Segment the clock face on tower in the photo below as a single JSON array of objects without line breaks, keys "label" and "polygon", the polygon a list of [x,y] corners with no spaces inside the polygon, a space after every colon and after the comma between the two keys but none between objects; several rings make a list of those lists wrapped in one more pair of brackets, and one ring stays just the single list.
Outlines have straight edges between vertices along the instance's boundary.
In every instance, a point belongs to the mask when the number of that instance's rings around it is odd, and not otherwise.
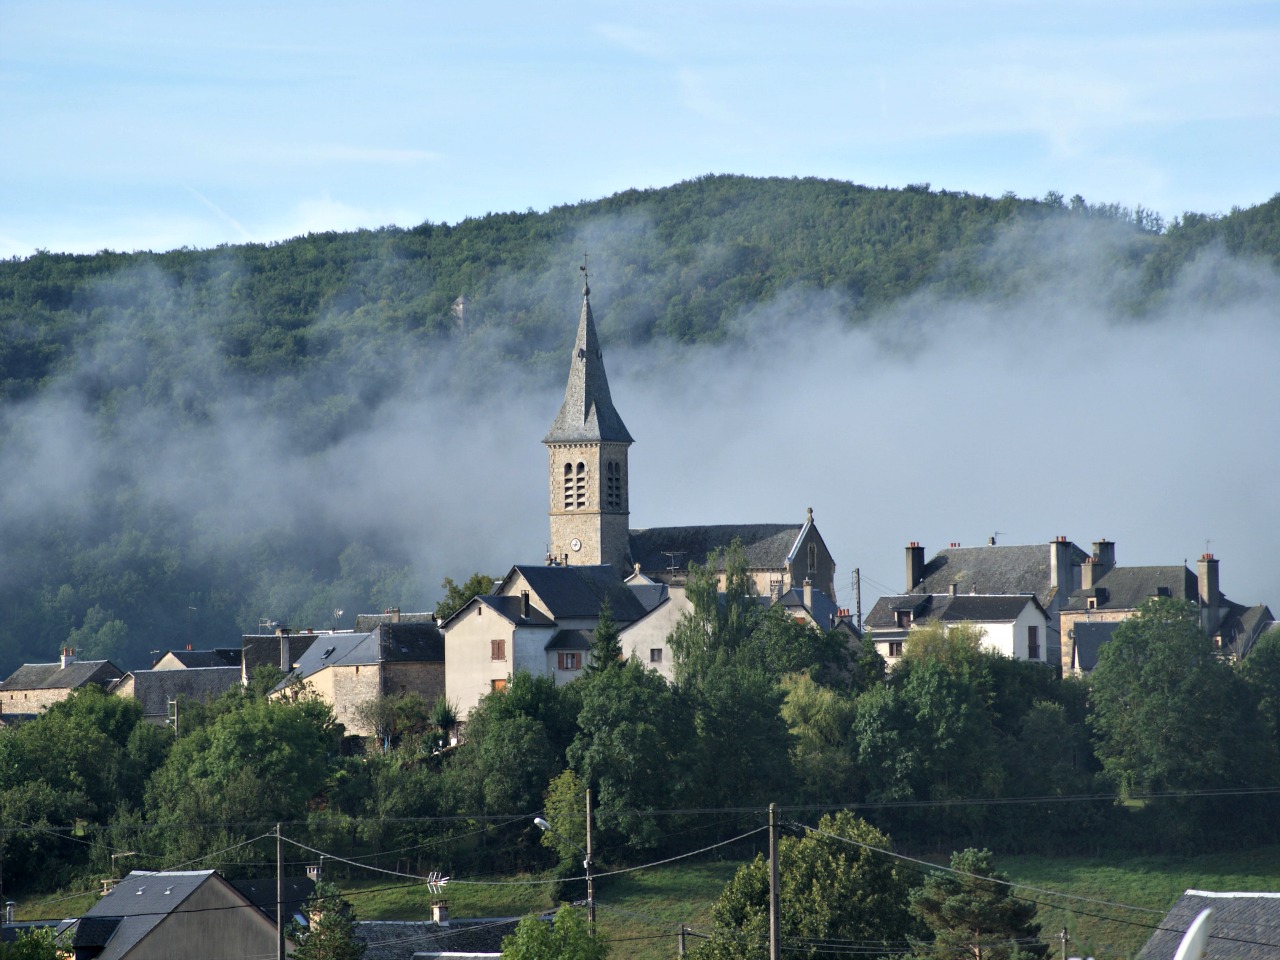
[{"label": "clock face on tower", "polygon": [[581,539],[575,538],[571,541],[570,545],[573,551],[578,552],[581,548],[582,544]]}]

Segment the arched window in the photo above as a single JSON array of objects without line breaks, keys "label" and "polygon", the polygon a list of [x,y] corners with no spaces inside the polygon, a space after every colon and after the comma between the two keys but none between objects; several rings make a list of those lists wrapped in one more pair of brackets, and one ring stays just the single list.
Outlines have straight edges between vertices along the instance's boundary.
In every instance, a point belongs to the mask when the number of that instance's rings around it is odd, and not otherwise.
[{"label": "arched window", "polygon": [[579,509],[585,509],[587,505],[587,469],[584,462],[579,461],[576,465],[574,481],[575,485],[575,499],[574,508]]},{"label": "arched window", "polygon": [[573,468],[572,464],[565,462],[563,470],[563,509],[568,510],[573,509],[574,505],[574,485]]},{"label": "arched window", "polygon": [[814,573],[817,568],[817,559],[818,555],[816,543],[810,543],[808,546],[808,570],[810,574]]}]

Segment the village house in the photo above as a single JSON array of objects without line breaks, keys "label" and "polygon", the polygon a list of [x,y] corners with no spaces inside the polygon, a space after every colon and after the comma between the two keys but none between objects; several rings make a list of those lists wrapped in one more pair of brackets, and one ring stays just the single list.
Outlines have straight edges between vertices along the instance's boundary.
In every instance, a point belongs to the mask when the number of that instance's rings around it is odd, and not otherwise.
[{"label": "village house", "polygon": [[107,689],[124,675],[122,671],[108,660],[76,661],[74,651],[69,648],[62,650],[59,661],[51,663],[24,664],[0,684],[0,721],[7,723],[33,718],[53,705],[66,699],[76,690],[93,683]]},{"label": "village house", "polygon": [[928,623],[939,623],[948,631],[961,624],[971,624],[981,631],[983,649],[1021,660],[1056,665],[1048,655],[1044,642],[1049,632],[1050,618],[1034,594],[995,595],[985,594],[961,594],[953,591],[943,594],[911,594],[880,598],[866,619],[864,625],[880,654],[890,666],[901,659],[912,631]]},{"label": "village house", "polygon": [[374,617],[364,623],[370,630],[313,635],[285,677],[270,695],[279,698],[295,696],[302,688],[307,690],[332,707],[335,718],[351,735],[368,736],[375,732],[361,710],[367,703],[381,696],[410,693],[420,696],[428,703],[433,703],[446,692],[444,638],[433,621],[402,621],[397,610],[381,618]]},{"label": "village house", "polygon": [[1134,615],[1149,597],[1171,597],[1189,601],[1198,607],[1202,628],[1224,655],[1240,658],[1246,656],[1256,640],[1276,622],[1266,604],[1246,606],[1228,600],[1220,589],[1219,561],[1209,552],[1201,556],[1194,574],[1185,565],[1120,567],[1116,563],[1115,543],[1104,539],[1093,543],[1093,553],[1082,563],[1080,583],[1060,612],[1060,630],[1063,638],[1062,673],[1089,673],[1096,664],[1099,651],[1120,623]]},{"label": "village house", "polygon": [[241,687],[241,670],[239,665],[209,666],[131,671],[125,674],[108,689],[114,695],[136,699],[143,708],[143,720],[160,725],[175,722],[181,698],[206,704],[229,690]]},{"label": "village house", "polygon": [[985,546],[965,547],[955,542],[926,562],[924,547],[916,541],[907,545],[905,593],[938,596],[955,594],[1007,596],[1033,594],[1048,617],[1049,624],[1041,640],[1042,656],[1037,658],[1053,664],[1060,662],[1062,644],[1059,628],[1059,613],[1071,593],[1079,587],[1082,565],[1090,555],[1062,535],[1047,544],[1019,545],[1000,545],[992,536]]},{"label": "village house", "polygon": [[238,889],[213,870],[192,871],[132,872],[81,916],[69,933],[74,960],[169,960],[173,958],[208,956],[210,944],[216,944],[222,956],[263,957],[276,956],[277,930],[275,922]]}]

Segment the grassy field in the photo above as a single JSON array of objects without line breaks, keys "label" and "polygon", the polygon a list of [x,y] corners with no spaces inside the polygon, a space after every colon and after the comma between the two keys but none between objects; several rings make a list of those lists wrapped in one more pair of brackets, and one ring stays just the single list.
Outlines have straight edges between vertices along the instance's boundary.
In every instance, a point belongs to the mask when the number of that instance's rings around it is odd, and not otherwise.
[{"label": "grassy field", "polygon": [[[1193,857],[1059,858],[1020,856],[997,858],[997,865],[1021,885],[1016,894],[1038,902],[1043,935],[1052,945],[1051,958],[1062,956],[1058,932],[1065,926],[1069,932],[1068,955],[1111,960],[1130,957],[1140,949],[1172,903],[1187,889],[1250,891],[1280,891],[1280,845],[1255,850]],[[698,932],[709,930],[711,906],[738,865],[728,862],[671,865],[608,879],[596,890],[600,931],[612,941],[612,960],[664,960],[675,955],[680,924]],[[453,916],[510,916],[551,908],[547,886],[524,876],[496,886],[450,883],[447,896]],[[361,918],[403,919],[429,916],[430,896],[418,888],[385,889],[371,884],[351,896]]]},{"label": "grassy field", "polygon": [[[1187,889],[1227,891],[1280,891],[1280,845],[1252,850],[1191,857],[1078,858],[997,857],[997,865],[1019,884],[1018,895],[1039,902],[1043,936],[1052,943],[1051,959],[1062,956],[1057,934],[1065,926],[1069,932],[1068,955],[1111,960],[1133,956],[1174,901]],[[711,907],[738,865],[732,861],[675,864],[607,878],[597,885],[599,930],[612,942],[611,960],[662,960],[675,956],[680,925],[699,931],[709,930]],[[551,909],[550,886],[534,875],[451,882],[446,889],[451,913],[456,917],[516,916]],[[431,895],[423,885],[408,885],[391,879],[343,886],[361,919],[422,919],[430,916]],[[77,916],[98,899],[93,893],[61,900],[54,894],[31,898],[18,905],[18,918]]]}]

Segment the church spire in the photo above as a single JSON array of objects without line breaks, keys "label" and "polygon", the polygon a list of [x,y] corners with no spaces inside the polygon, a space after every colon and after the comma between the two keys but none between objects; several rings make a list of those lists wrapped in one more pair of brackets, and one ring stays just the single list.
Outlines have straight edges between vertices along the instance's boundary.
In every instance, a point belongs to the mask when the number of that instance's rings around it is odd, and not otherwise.
[{"label": "church spire", "polygon": [[632,443],[633,439],[613,405],[589,300],[590,290],[584,275],[583,304],[563,404],[543,443],[583,442],[607,442]]}]

